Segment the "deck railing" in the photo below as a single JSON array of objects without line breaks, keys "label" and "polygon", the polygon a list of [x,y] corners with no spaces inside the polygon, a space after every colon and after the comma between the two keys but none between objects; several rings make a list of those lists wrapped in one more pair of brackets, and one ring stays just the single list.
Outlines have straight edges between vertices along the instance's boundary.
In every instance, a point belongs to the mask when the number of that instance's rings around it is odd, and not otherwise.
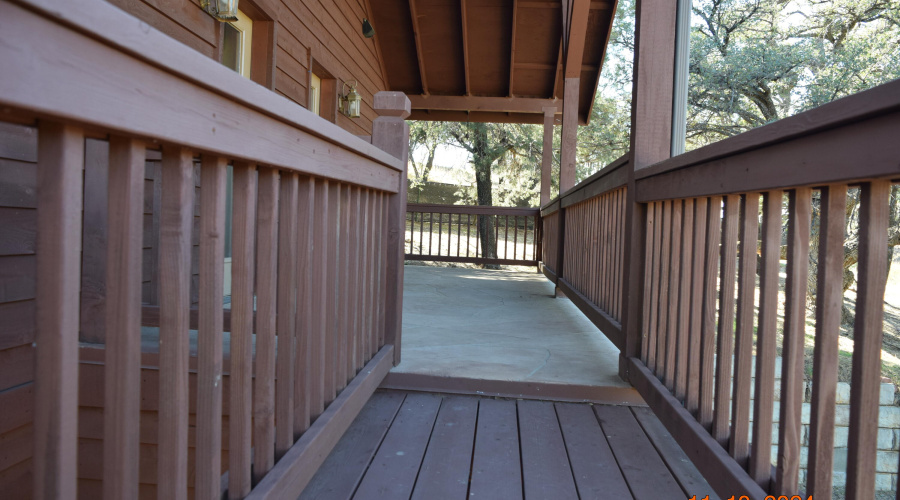
[{"label": "deck railing", "polygon": [[[622,374],[628,377],[723,499],[733,495],[759,499],[768,494],[832,499],[839,342],[848,215],[858,216],[858,259],[845,494],[848,499],[872,499],[875,495],[882,338],[888,240],[891,190],[900,180],[900,80],[634,172],[623,170],[628,160],[620,160],[544,207],[546,248],[564,248],[561,256],[546,252],[545,272],[623,351]],[[812,387],[807,440],[802,408],[805,388]],[[804,360],[807,342],[814,343],[810,373],[805,373]],[[630,256],[630,264],[617,269],[616,248]],[[780,259],[786,259],[785,284],[779,285]],[[633,225],[620,215],[633,202]],[[858,213],[849,212],[848,198],[858,199]],[[780,392],[776,387],[776,367],[780,365]],[[635,270],[623,284],[620,273]],[[799,467],[805,462],[808,471],[804,480]],[[800,450],[809,442],[808,461]],[[638,307],[618,307],[624,300]],[[783,326],[777,315],[783,303]],[[617,203],[623,194],[628,198],[624,206]]]},{"label": "deck railing", "polygon": [[479,206],[425,204],[408,204],[406,218],[406,260],[480,264],[536,266],[541,258],[541,221],[539,209]]},{"label": "deck railing", "polygon": [[[33,474],[34,498],[75,498],[76,491],[98,482],[79,482],[75,463],[91,463],[100,457],[79,455],[79,295],[81,291],[82,209],[93,201],[84,198],[85,138],[97,139],[108,155],[108,234],[106,249],[104,388],[86,388],[88,396],[103,390],[103,497],[136,499],[143,484],[155,484],[159,498],[187,499],[189,486],[197,499],[221,499],[225,471],[228,498],[295,498],[394,362],[398,350],[402,276],[402,225],[405,202],[408,99],[401,93],[378,93],[372,106],[383,116],[375,120],[371,145],[189,49],[102,0],[78,0],[59,12],[54,2],[27,0],[18,3],[0,2],[0,119],[37,128],[37,307]],[[161,151],[161,195],[159,216],[158,351],[158,392],[142,392],[141,308],[144,172],[148,148]],[[223,356],[223,287],[226,203],[226,165],[233,164],[233,252],[229,346]],[[193,265],[199,270],[198,308],[191,310],[192,238],[200,243]],[[153,428],[156,464],[148,464],[140,451],[148,424]],[[199,157],[199,230],[191,228],[195,214],[194,157]],[[158,403],[158,415],[142,424],[142,410]],[[197,328],[197,358],[192,361],[189,328]],[[196,413],[195,430],[189,433],[189,413]]]}]

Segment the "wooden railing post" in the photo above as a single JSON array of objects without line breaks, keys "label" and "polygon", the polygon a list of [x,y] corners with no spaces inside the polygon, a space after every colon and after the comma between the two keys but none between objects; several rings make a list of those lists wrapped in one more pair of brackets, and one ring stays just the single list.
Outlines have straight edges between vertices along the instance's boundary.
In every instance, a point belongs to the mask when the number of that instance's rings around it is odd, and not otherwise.
[{"label": "wooden railing post", "polygon": [[646,206],[636,201],[635,172],[670,157],[672,138],[673,89],[677,2],[662,0],[639,0],[637,3],[633,95],[632,100],[631,157],[629,168],[626,205],[624,279],[622,291],[624,297],[622,325],[626,344],[620,358],[620,376],[627,381],[627,358],[639,356],[641,349],[644,272]]},{"label": "wooden railing post", "polygon": [[411,110],[411,103],[403,92],[378,92],[374,99],[374,109],[380,116],[373,121],[372,144],[402,160],[403,169],[400,173],[398,192],[388,197],[388,213],[386,271],[386,282],[383,296],[386,304],[385,325],[385,344],[394,344],[394,365],[400,364],[400,351],[402,316],[404,240],[405,242],[405,219],[407,199],[407,166],[409,150],[409,128],[405,121]]}]

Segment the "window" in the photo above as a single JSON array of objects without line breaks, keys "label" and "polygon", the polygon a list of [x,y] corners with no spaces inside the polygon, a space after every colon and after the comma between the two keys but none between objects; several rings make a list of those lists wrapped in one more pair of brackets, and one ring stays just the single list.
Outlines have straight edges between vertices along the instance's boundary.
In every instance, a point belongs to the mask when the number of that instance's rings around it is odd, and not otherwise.
[{"label": "window", "polygon": [[253,21],[247,16],[239,10],[237,14],[238,20],[234,22],[226,23],[224,27],[224,33],[222,50],[223,58],[223,64],[247,78],[251,78],[251,58],[252,54],[251,47],[253,36]]},{"label": "window", "polygon": [[321,81],[321,79],[315,73],[311,73],[309,100],[308,109],[316,114],[320,114]]},{"label": "window", "polygon": [[337,81],[333,74],[324,67],[312,56],[310,59],[310,77],[309,86],[310,92],[309,96],[308,109],[323,118],[334,123],[337,119]]}]

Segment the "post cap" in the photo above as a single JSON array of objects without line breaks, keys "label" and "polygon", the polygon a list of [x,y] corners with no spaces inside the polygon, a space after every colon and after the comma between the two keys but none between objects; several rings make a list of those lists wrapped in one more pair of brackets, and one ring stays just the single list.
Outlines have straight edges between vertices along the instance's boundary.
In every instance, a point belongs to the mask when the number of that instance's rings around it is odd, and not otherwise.
[{"label": "post cap", "polygon": [[374,99],[373,108],[379,116],[388,116],[397,117],[405,119],[411,114],[411,103],[405,93],[392,91],[383,91],[375,94]]}]

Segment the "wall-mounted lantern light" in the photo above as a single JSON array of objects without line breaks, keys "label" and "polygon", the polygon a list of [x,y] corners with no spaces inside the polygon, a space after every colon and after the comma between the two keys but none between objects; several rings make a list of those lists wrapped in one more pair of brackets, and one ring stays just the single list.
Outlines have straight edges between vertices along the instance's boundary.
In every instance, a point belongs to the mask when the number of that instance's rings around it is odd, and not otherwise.
[{"label": "wall-mounted lantern light", "polygon": [[238,8],[238,0],[201,0],[201,6],[204,11],[219,21],[226,22],[233,22],[238,20],[237,16]]},{"label": "wall-mounted lantern light", "polygon": [[355,81],[351,82],[344,82],[342,89],[341,101],[341,112],[346,116],[353,118],[360,118],[361,98],[355,87],[359,84]]},{"label": "wall-mounted lantern light", "polygon": [[362,24],[362,33],[365,38],[370,38],[374,37],[375,33],[374,27],[372,25],[369,20],[364,18]]}]

